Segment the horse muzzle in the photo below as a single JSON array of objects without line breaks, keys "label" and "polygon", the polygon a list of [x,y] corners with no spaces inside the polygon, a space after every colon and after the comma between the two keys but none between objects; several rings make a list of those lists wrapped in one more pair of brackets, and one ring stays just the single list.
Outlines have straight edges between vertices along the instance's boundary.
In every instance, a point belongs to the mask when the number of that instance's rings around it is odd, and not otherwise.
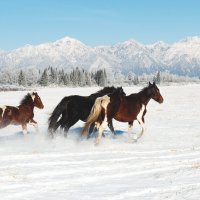
[{"label": "horse muzzle", "polygon": [[162,98],[161,96],[158,100],[158,101],[160,104],[164,102],[163,96]]},{"label": "horse muzzle", "polygon": [[45,108],[44,107],[44,105],[42,105],[38,108],[41,109]]}]

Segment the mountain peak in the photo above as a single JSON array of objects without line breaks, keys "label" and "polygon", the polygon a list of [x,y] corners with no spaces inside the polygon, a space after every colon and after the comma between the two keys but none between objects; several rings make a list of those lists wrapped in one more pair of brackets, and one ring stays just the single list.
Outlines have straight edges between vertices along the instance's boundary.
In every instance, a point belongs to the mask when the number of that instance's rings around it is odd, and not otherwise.
[{"label": "mountain peak", "polygon": [[162,47],[167,47],[170,45],[162,41],[158,41],[152,44],[146,45],[146,46],[151,48]]},{"label": "mountain peak", "polygon": [[129,40],[122,42],[122,44],[127,45],[133,45],[136,46],[134,45],[143,46],[143,44],[142,44],[137,41],[133,39],[129,39]]},{"label": "mountain peak", "polygon": [[68,44],[69,45],[74,44],[78,44],[85,45],[83,43],[76,39],[66,36],[66,37],[60,39],[55,41],[54,43],[57,44],[64,44],[64,45]]}]

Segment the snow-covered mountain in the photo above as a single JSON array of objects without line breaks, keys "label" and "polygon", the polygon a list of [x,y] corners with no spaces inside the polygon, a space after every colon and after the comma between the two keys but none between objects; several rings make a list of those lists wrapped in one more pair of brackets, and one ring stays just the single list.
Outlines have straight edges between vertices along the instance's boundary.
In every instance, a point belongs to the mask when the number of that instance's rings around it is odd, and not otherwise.
[{"label": "snow-covered mountain", "polygon": [[59,68],[64,68],[69,71],[73,68],[78,67],[89,70],[95,70],[103,68],[110,72],[121,71],[124,75],[131,71],[138,74],[155,72],[159,70],[161,71],[168,70],[168,71],[176,74],[194,76],[200,76],[200,37],[195,37],[188,37],[185,39],[170,45],[160,41],[150,45],[144,45],[132,39],[127,41],[110,46],[104,46],[90,47],[75,39],[68,37],[63,38],[54,42],[34,46],[32,45],[27,45],[9,52],[0,51],[0,68],[35,68],[42,69],[51,66]]}]

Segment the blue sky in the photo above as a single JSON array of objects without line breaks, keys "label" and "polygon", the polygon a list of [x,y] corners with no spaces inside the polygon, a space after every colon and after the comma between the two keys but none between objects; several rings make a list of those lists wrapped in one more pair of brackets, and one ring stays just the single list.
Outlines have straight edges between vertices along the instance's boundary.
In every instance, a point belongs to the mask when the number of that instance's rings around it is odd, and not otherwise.
[{"label": "blue sky", "polygon": [[9,50],[28,44],[37,44],[54,41],[65,36],[69,36],[77,39],[90,46],[103,45],[108,45],[127,40],[131,38],[145,44],[149,44],[161,40],[168,43],[172,43],[188,36],[200,36],[200,1],[196,0],[108,0],[0,0],[0,49]]}]

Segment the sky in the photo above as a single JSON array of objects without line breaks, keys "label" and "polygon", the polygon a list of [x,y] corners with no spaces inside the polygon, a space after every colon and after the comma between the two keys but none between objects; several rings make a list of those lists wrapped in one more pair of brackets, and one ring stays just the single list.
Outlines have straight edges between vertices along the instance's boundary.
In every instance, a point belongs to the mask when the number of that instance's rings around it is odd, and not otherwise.
[{"label": "sky", "polygon": [[169,44],[177,41],[183,39],[188,36],[200,36],[200,0],[110,0],[0,0],[0,49],[8,51],[28,44],[35,45],[48,42],[52,42],[67,36],[77,39],[89,46],[105,45],[109,45],[128,40],[134,39],[144,44],[150,44],[161,40]]}]

